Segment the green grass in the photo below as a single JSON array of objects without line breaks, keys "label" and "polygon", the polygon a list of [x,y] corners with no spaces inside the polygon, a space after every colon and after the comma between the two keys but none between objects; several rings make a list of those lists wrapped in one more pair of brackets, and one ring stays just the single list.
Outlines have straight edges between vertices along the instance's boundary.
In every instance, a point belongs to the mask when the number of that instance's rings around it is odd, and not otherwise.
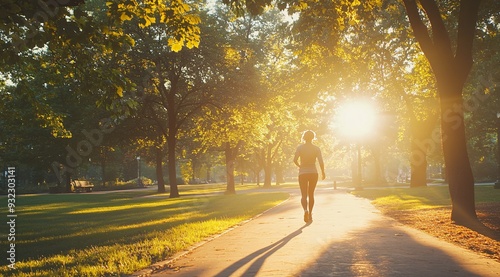
[{"label": "green grass", "polygon": [[[226,184],[193,184],[195,185],[189,184],[191,185],[184,185],[178,186],[179,192],[182,195],[194,195],[212,193],[223,193],[226,189]],[[259,188],[254,184],[237,184],[236,187],[236,191],[239,192]],[[169,186],[167,183],[165,186],[168,195]]]},{"label": "green grass", "polygon": [[[412,188],[391,188],[369,189],[351,192],[355,195],[370,199],[376,205],[384,206],[390,209],[397,210],[414,210],[450,206],[451,202],[447,186],[428,186],[430,187]],[[493,186],[475,186],[475,195],[476,203],[483,203],[500,202],[500,190],[493,189]]]},{"label": "green grass", "polygon": [[[0,267],[0,275],[9,276],[118,276],[131,273],[158,261],[165,259],[177,252],[186,249],[207,237],[221,232],[276,205],[289,197],[286,193],[255,192],[241,193],[236,195],[202,194],[216,191],[218,187],[190,186],[181,190],[182,197],[170,199],[167,194],[155,194],[151,191],[143,190],[102,194],[93,193],[77,194],[35,195],[18,196],[16,200],[16,270],[11,270],[4,266]],[[6,261],[7,244],[3,239],[0,245],[2,261]],[[7,238],[7,228],[2,226],[0,236]],[[7,197],[0,197],[0,203],[7,205]],[[6,220],[5,208],[0,215]]]}]

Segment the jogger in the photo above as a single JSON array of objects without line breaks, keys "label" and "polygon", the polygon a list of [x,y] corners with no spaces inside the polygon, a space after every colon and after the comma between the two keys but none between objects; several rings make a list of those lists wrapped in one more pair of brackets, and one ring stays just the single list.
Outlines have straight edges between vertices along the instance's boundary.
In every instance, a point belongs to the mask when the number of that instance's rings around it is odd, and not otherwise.
[{"label": "jogger", "polygon": [[313,131],[308,130],[303,133],[302,138],[304,143],[298,146],[294,158],[294,162],[299,168],[299,184],[301,192],[301,203],[304,210],[304,222],[312,222],[312,213],[314,205],[314,193],[318,179],[318,172],[316,166],[316,160],[318,160],[322,175],[322,180],[325,180],[324,164],[320,148],[312,144],[312,142],[316,136]]}]

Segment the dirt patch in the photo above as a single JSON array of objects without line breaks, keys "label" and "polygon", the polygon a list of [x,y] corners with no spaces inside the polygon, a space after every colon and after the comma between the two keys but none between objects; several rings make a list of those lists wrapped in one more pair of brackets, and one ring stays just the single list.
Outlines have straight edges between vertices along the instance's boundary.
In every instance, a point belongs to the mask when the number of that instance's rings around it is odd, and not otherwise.
[{"label": "dirt patch", "polygon": [[[451,208],[440,208],[412,211],[397,211],[384,209],[384,207],[379,207],[385,214],[395,219],[404,224],[423,231],[438,238],[471,250],[477,253],[496,260],[500,262],[500,241],[481,234],[468,228],[458,225],[452,223],[450,219],[451,212]],[[500,237],[500,203],[490,203],[486,204],[476,204],[476,212],[480,221],[487,227],[492,230],[494,234]]]}]

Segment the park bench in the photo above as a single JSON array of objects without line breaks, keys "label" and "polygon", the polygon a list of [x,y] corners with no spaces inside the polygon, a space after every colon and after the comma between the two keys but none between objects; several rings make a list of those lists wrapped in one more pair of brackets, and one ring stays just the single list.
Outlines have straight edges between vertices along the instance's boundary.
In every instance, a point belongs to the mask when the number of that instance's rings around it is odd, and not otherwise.
[{"label": "park bench", "polygon": [[89,181],[79,180],[73,180],[72,184],[75,192],[92,192],[94,185],[92,185]]}]

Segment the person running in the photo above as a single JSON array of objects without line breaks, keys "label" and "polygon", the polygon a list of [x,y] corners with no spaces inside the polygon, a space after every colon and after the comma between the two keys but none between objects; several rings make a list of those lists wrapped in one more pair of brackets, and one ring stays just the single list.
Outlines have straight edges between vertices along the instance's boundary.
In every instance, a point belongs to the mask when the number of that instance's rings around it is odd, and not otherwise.
[{"label": "person running", "polygon": [[312,130],[308,130],[303,133],[302,138],[303,143],[297,147],[294,158],[294,162],[299,168],[299,176],[298,176],[301,193],[301,204],[304,210],[304,221],[308,223],[312,222],[312,213],[314,205],[314,193],[318,179],[318,172],[316,166],[316,159],[319,163],[322,175],[322,180],[325,180],[324,164],[320,148],[311,142],[316,139],[316,135]]}]

